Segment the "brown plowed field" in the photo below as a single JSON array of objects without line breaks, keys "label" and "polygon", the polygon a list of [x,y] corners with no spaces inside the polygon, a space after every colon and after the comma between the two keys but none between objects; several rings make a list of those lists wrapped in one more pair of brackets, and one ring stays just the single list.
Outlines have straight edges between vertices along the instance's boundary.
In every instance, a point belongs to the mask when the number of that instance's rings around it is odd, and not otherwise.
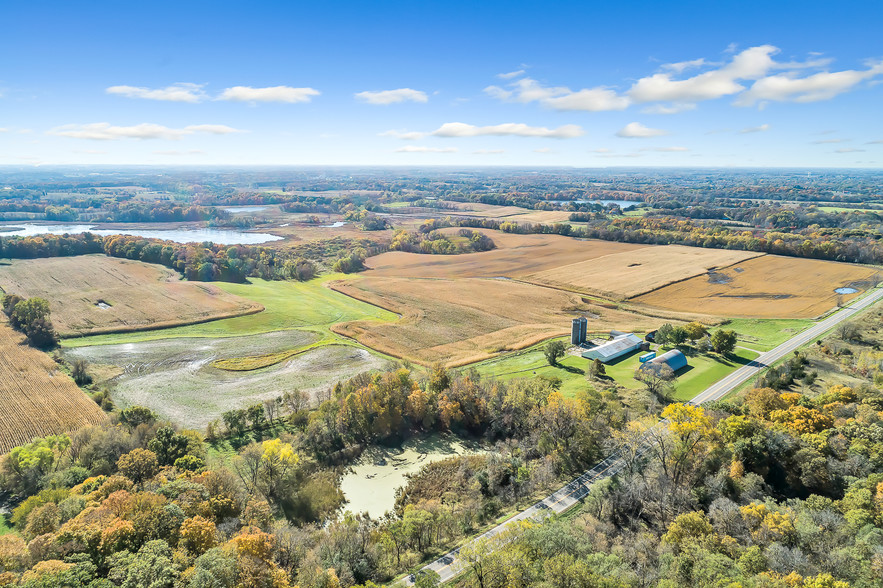
[{"label": "brown plowed field", "polygon": [[[875,284],[883,275],[878,268],[818,260],[768,255],[739,263],[711,275],[707,274],[667,286],[636,298],[631,301],[675,311],[686,311],[730,317],[769,318],[809,318],[818,316],[836,306],[838,295],[834,292],[835,288],[851,286],[861,291]],[[841,297],[845,302],[859,294],[857,293]]]},{"label": "brown plowed field", "polygon": [[0,287],[7,293],[13,293],[26,297],[40,297],[49,300],[52,322],[63,336],[72,336],[175,326],[259,312],[264,308],[256,303],[227,293],[210,283],[182,281],[176,271],[158,265],[97,255],[24,260],[15,260],[9,265],[0,266]]},{"label": "brown plowed field", "polygon": [[528,281],[553,287],[620,299],[633,297],[672,283],[707,273],[708,269],[725,267],[744,260],[764,255],[760,253],[668,245],[644,247],[637,250],[613,254],[557,267],[529,275],[524,278]]},{"label": "brown plowed field", "polygon": [[11,329],[4,321],[0,325],[0,454],[5,454],[14,447],[28,442],[37,437],[73,431],[83,426],[101,423],[106,417],[101,408],[81,390],[68,375],[58,370],[58,366],[47,354],[23,344],[23,336]]},{"label": "brown plowed field", "polygon": [[[427,255],[394,251],[370,258],[366,263],[372,269],[370,276],[455,278],[466,277],[506,277],[521,278],[530,274],[612,254],[630,252],[651,247],[643,245],[594,240],[581,240],[555,235],[522,235],[486,230],[479,230],[495,241],[496,249],[486,252],[451,255]],[[458,229],[443,229],[444,233],[455,234]]]},{"label": "brown plowed field", "polygon": [[379,351],[425,364],[438,361],[451,366],[462,365],[489,358],[501,352],[524,348],[548,338],[568,334],[573,316],[585,315],[589,320],[589,330],[606,331],[611,329],[644,330],[655,327],[659,320],[584,301],[579,295],[511,280],[479,278],[445,279],[428,279],[373,277],[367,276],[331,284],[335,290],[401,314],[403,318],[393,323],[357,321],[336,325],[333,330]]}]

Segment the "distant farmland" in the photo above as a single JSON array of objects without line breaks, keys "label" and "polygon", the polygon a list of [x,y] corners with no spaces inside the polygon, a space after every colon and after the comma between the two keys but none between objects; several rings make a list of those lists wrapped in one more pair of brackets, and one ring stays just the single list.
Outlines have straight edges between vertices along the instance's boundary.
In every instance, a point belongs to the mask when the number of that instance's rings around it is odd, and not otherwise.
[{"label": "distant farmland", "polygon": [[22,344],[22,337],[3,322],[0,326],[0,400],[2,404],[2,417],[0,421],[0,454],[6,453],[16,446],[26,443],[37,437],[72,431],[90,424],[98,424],[106,418],[101,408],[81,390],[70,377],[60,371],[54,361],[45,353]]},{"label": "distant farmland", "polygon": [[261,305],[225,292],[214,284],[182,281],[176,272],[158,265],[106,257],[102,255],[19,260],[0,267],[0,286],[6,292],[28,297],[38,296],[49,300],[53,324],[63,336],[72,336],[168,327],[242,315],[262,311]]},{"label": "distant farmland", "polygon": [[[836,306],[838,295],[834,292],[835,288],[853,286],[860,292],[875,284],[883,275],[879,268],[819,260],[767,255],[739,263],[722,270],[673,284],[633,299],[634,302],[676,311],[690,311],[729,317],[764,318],[810,318],[820,315]],[[842,296],[843,302],[855,297],[857,293]]]}]

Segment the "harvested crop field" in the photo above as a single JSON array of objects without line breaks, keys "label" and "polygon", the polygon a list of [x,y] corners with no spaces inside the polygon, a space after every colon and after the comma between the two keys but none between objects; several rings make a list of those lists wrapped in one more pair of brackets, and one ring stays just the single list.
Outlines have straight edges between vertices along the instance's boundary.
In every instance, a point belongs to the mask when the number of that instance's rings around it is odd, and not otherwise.
[{"label": "harvested crop field", "polygon": [[[556,235],[522,235],[494,231],[480,230],[495,242],[496,249],[485,252],[456,255],[428,255],[396,251],[369,258],[366,263],[373,270],[367,275],[390,277],[451,278],[474,277],[504,277],[521,278],[530,274],[617,253],[625,253],[648,248],[648,246],[597,240],[582,240]],[[445,233],[456,234],[457,229],[444,229]]]},{"label": "harvested crop field", "polygon": [[443,211],[447,215],[486,218],[523,223],[535,223],[548,224],[569,222],[571,212],[565,211],[554,211],[534,210],[513,206],[501,206],[478,203],[457,203],[457,209]]},{"label": "harvested crop field", "polygon": [[619,299],[629,298],[649,292],[675,282],[701,275],[714,268],[723,268],[744,260],[764,255],[759,253],[669,245],[647,247],[623,253],[616,253],[597,258],[564,265],[525,276],[524,280],[552,287]]},{"label": "harvested crop field", "polygon": [[492,357],[502,352],[526,347],[552,337],[568,333],[572,316],[585,315],[589,320],[588,330],[605,331],[612,329],[643,330],[655,327],[659,320],[587,301],[576,294],[504,279],[471,278],[455,279],[421,279],[367,276],[330,284],[335,290],[403,315],[399,321],[391,323],[356,321],[335,325],[332,329],[378,351],[424,364],[440,361],[450,366],[463,365]]},{"label": "harvested crop field", "polygon": [[5,324],[0,324],[0,397],[3,407],[0,422],[0,454],[8,453],[13,447],[43,436],[73,431],[83,426],[100,423],[106,418],[101,408],[81,390],[68,375],[58,370],[57,364],[45,353],[22,344],[23,337]]},{"label": "harvested crop field", "polygon": [[850,286],[859,291],[854,294],[841,296],[843,301],[848,301],[876,283],[881,275],[879,268],[818,260],[767,255],[739,263],[722,270],[683,281],[637,297],[633,301],[656,307],[678,311],[682,310],[731,317],[760,318],[809,318],[817,316],[835,307],[838,297],[834,288]]},{"label": "harvested crop field", "polygon": [[61,335],[70,336],[162,328],[254,313],[263,310],[262,305],[225,292],[214,284],[182,281],[177,272],[159,265],[95,255],[21,260],[0,267],[0,286],[6,292],[28,297],[42,297],[49,301],[53,323]]}]

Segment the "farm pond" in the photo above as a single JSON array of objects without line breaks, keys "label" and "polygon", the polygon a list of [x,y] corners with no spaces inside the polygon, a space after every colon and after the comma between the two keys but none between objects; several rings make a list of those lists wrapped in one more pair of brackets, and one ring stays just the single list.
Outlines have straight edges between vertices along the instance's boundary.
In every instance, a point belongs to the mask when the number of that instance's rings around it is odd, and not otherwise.
[{"label": "farm pond", "polygon": [[88,232],[101,236],[116,235],[128,235],[173,241],[179,243],[204,242],[208,241],[228,245],[251,245],[280,240],[284,238],[272,234],[210,228],[141,229],[102,229],[90,224],[58,224],[44,225],[29,223],[13,223],[0,226],[0,236],[6,237],[15,236],[32,236],[44,234],[51,234],[58,235]]},{"label": "farm pond", "polygon": [[478,454],[486,451],[478,444],[451,436],[435,435],[426,437],[410,439],[398,447],[389,448],[373,447],[364,453],[342,478],[341,487],[347,501],[343,509],[356,513],[367,512],[372,518],[379,518],[394,508],[397,489],[406,485],[408,475],[418,472],[424,465],[458,455]]}]

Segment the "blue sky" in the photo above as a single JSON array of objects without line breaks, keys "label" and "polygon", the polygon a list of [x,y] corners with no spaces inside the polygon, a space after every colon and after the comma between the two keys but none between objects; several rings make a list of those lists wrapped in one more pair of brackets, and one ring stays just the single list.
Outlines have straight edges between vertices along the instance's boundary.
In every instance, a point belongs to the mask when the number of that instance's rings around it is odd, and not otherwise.
[{"label": "blue sky", "polygon": [[751,2],[349,2],[6,2],[0,9],[0,164],[252,164],[654,166],[746,166],[881,167],[883,163],[883,2]]}]

